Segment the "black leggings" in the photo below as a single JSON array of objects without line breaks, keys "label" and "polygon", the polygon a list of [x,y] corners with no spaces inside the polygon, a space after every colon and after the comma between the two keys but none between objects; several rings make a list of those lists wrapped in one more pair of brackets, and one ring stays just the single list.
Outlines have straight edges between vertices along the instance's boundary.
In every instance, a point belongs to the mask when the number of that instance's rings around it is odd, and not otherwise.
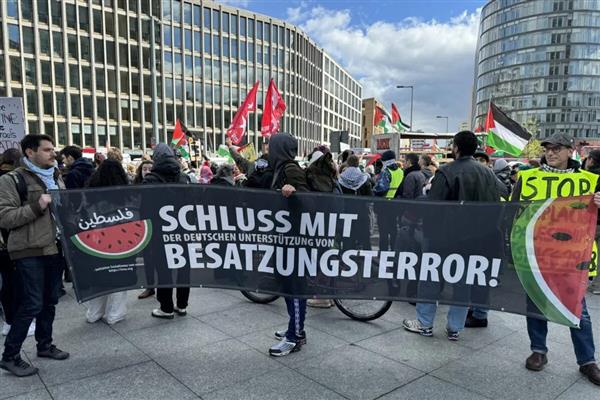
[{"label": "black leggings", "polygon": [[16,305],[15,278],[15,268],[6,251],[0,251],[0,272],[2,279],[2,288],[0,294],[0,300],[4,313],[4,317],[7,324],[12,324],[13,318],[15,313]]}]

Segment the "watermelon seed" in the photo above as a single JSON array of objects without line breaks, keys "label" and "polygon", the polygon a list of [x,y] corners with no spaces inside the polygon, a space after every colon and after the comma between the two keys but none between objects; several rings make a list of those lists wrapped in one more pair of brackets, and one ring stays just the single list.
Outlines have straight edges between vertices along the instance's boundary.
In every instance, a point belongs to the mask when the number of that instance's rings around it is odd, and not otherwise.
[{"label": "watermelon seed", "polygon": [[589,268],[590,263],[589,261],[586,261],[579,263],[576,267],[577,270],[588,270]]},{"label": "watermelon seed", "polygon": [[90,239],[90,235],[89,233],[86,235],[86,239]]},{"label": "watermelon seed", "polygon": [[118,244],[121,245],[122,243],[122,241],[121,240],[117,240]]},{"label": "watermelon seed", "polygon": [[138,237],[138,238],[142,236],[138,233],[134,233],[134,235]]},{"label": "watermelon seed", "polygon": [[587,208],[587,204],[582,202],[575,202],[570,204],[570,207],[576,209],[583,209]]},{"label": "watermelon seed", "polygon": [[122,228],[121,228],[121,232],[126,233],[128,232],[124,229]]},{"label": "watermelon seed", "polygon": [[132,244],[134,243],[130,240],[128,240],[129,245],[130,244]]},{"label": "watermelon seed", "polygon": [[112,248],[112,244],[109,244],[108,247],[110,250]]},{"label": "watermelon seed", "polygon": [[563,232],[557,232],[553,234],[552,233],[552,237],[557,240],[562,241],[568,241],[572,239],[572,237],[570,234]]}]

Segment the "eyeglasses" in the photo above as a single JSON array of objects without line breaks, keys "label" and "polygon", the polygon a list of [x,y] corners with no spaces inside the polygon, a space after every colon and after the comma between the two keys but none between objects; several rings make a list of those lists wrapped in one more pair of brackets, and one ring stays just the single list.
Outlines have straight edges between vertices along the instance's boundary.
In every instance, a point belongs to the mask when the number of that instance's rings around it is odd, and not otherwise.
[{"label": "eyeglasses", "polygon": [[563,150],[567,148],[564,146],[558,145],[560,146],[546,146],[543,150],[547,153],[558,153]]}]

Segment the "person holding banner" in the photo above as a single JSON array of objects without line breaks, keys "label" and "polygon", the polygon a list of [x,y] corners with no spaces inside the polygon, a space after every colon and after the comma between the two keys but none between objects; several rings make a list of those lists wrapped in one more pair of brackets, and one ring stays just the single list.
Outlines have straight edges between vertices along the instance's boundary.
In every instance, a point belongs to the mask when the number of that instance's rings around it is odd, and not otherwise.
[{"label": "person holding banner", "polygon": [[[10,230],[7,246],[10,257],[14,262],[16,273],[16,290],[18,305],[13,318],[13,323],[6,339],[0,367],[20,377],[35,375],[39,370],[22,359],[20,353],[31,323],[36,317],[36,326],[37,356],[57,360],[66,360],[70,354],[59,349],[53,344],[52,331],[64,265],[64,261],[57,244],[57,229],[49,208],[51,200],[48,190],[65,188],[55,163],[56,154],[52,137],[45,135],[30,134],[25,136],[21,142],[21,146],[24,156],[21,167],[10,173],[0,177],[0,228]],[[25,188],[24,192],[20,190],[22,184]]]},{"label": "person holding banner", "polygon": [[[274,175],[271,188],[277,190],[281,190],[284,197],[288,198],[296,192],[310,192],[307,182],[305,173],[295,160],[298,149],[297,139],[287,133],[280,133],[272,136],[269,145],[269,164],[274,168]],[[278,357],[287,355],[300,350],[302,345],[306,343],[306,334],[304,330],[304,324],[307,300],[287,297],[285,299],[289,320],[287,330],[275,332],[275,338],[281,341],[269,349],[269,355]]]},{"label": "person holding banner", "polygon": [[[474,155],[477,149],[478,143],[475,134],[469,131],[461,131],[454,136],[452,149],[455,158],[453,162],[440,167],[433,180],[428,199],[440,201],[482,201],[492,202],[499,201],[500,197],[497,180],[491,169],[475,160]],[[433,324],[438,305],[434,303],[416,303],[416,314],[417,318],[413,320],[407,319],[403,320],[403,327],[408,331],[429,337],[433,336]],[[464,326],[468,308],[461,306],[450,306],[447,316],[446,332],[448,340],[457,341]],[[427,297],[434,297],[442,288],[438,285],[427,286],[423,285],[419,287],[419,292],[427,293]],[[457,238],[448,243],[455,246],[457,241],[464,244],[465,248],[469,248],[469,244]],[[447,227],[449,236],[454,230],[460,231],[460,227]],[[446,229],[442,222],[439,229]],[[472,222],[465,221],[466,225]]]},{"label": "person holding banner", "polygon": [[[569,135],[562,133],[557,133],[540,143],[544,148],[544,155],[541,160],[540,167],[521,171],[512,195],[512,201],[527,200],[544,200],[550,198],[577,196],[595,193],[594,198],[595,205],[600,206],[600,188],[598,176],[590,172],[580,169],[580,164],[571,158],[574,146],[574,139]],[[595,359],[595,349],[591,319],[586,306],[585,298],[582,299],[583,307],[579,328],[570,328],[573,345],[580,372],[596,385],[600,385],[600,372]],[[532,354],[526,359],[525,368],[534,371],[542,371],[548,362],[546,339],[548,331],[548,324],[546,320],[527,317],[527,327]],[[530,300],[529,307],[536,308]]]}]

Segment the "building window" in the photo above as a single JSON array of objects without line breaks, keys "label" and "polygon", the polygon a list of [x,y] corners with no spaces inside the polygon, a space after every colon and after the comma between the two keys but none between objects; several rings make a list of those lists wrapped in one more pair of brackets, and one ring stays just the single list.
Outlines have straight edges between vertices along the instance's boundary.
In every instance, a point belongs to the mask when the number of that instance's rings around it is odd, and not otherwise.
[{"label": "building window", "polygon": [[20,38],[19,29],[18,25],[8,24],[9,42],[9,48],[15,50],[20,51]]},{"label": "building window", "polygon": [[167,19],[171,19],[172,15],[171,2],[171,0],[162,0],[163,10],[163,18]]},{"label": "building window", "polygon": [[210,9],[205,7],[203,12],[204,18],[203,24],[205,28],[210,29],[211,29],[211,11]]},{"label": "building window", "polygon": [[182,39],[182,32],[181,28],[174,28],[173,31],[173,46],[178,49],[181,49],[182,45],[181,41]]},{"label": "building window", "polygon": [[56,63],[55,65],[54,63],[55,85],[64,87],[65,85],[65,73],[64,64],[60,63]]},{"label": "building window", "polygon": [[31,59],[25,59],[24,61],[25,73],[25,79],[26,83],[29,83],[35,85],[36,83],[36,68],[35,61]]},{"label": "building window", "polygon": [[192,23],[192,4],[188,3],[184,3],[184,23],[187,24],[191,25]]}]

